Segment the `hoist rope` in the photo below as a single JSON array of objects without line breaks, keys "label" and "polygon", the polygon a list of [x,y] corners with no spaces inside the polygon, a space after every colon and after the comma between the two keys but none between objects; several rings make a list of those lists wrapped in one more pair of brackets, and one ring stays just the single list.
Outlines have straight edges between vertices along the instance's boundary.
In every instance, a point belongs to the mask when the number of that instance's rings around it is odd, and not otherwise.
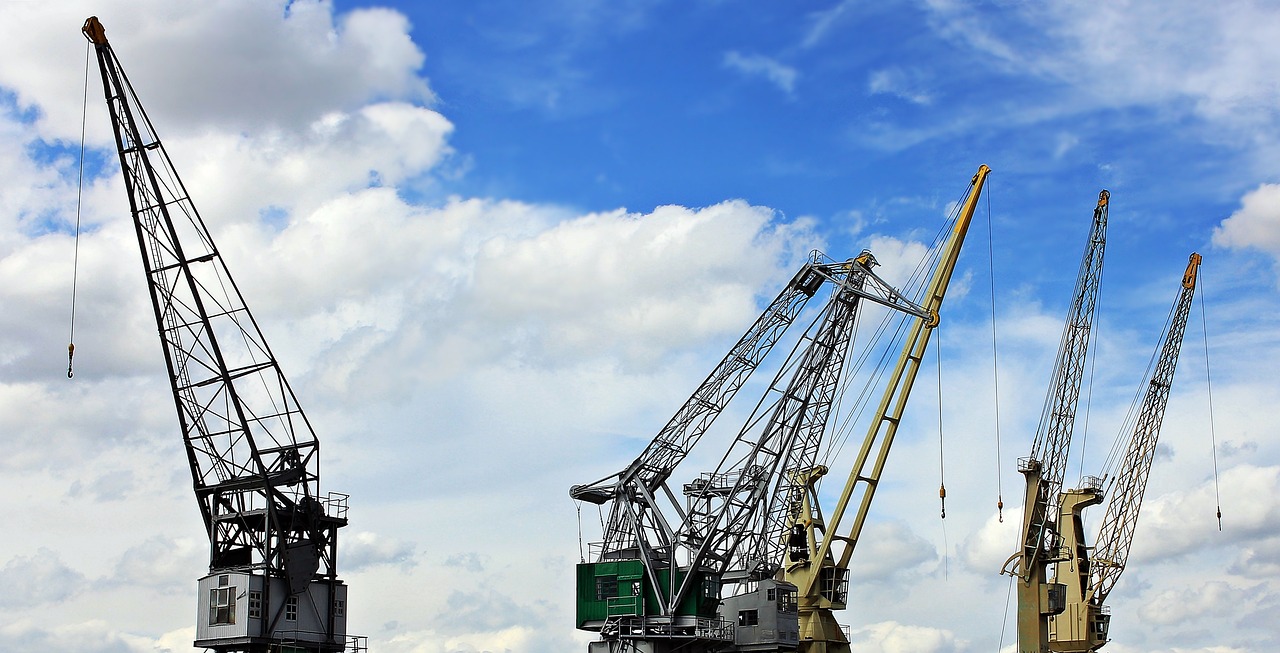
[{"label": "hoist rope", "polygon": [[73,378],[74,335],[77,281],[78,277],[78,255],[81,215],[86,127],[87,121],[87,90],[88,86],[91,43],[86,42],[85,71],[83,89],[82,114],[82,121],[77,189],[76,220],[73,250],[73,274],[68,351],[68,359],[67,378]]},{"label": "hoist rope", "polygon": [[581,502],[576,500],[574,502],[577,515],[578,539],[580,554],[580,563],[585,563],[585,550],[583,544],[581,508]]},{"label": "hoist rope", "polygon": [[[1090,340],[1086,347],[1086,352],[1095,352],[1089,357],[1089,375],[1085,398],[1084,422],[1083,424],[1079,454],[1079,469],[1078,473],[1079,479],[1083,480],[1084,476],[1085,455],[1090,422],[1092,392],[1094,385],[1097,361],[1099,357],[1097,353],[1097,345],[1102,322],[1095,320],[1088,336]],[[1095,307],[1101,301],[1103,286],[1103,278],[1100,272],[1098,279],[1094,302]]]},{"label": "hoist rope", "polygon": [[1175,317],[1177,306],[1172,306],[1161,331],[1155,347],[1122,422],[1121,428],[1114,440],[1103,467],[1104,490],[1108,493],[1116,478],[1112,474],[1125,456],[1131,437],[1125,437],[1125,434],[1132,434],[1136,428],[1150,381],[1158,364],[1165,338]]},{"label": "hoist rope", "polygon": [[949,579],[949,546],[945,522],[946,516],[945,503],[946,499],[945,476],[944,435],[942,376],[942,363],[941,346],[942,342],[941,323],[935,327],[935,335],[938,342],[935,348],[937,364],[936,369],[938,401],[939,462],[939,468],[940,484],[939,495],[941,507],[940,518],[942,522],[943,554],[943,563],[944,581]]},{"label": "hoist rope", "polygon": [[941,323],[935,327],[935,332],[938,342],[935,348],[937,363],[936,367],[938,403],[939,464],[939,471],[940,483],[939,496],[941,503],[941,509],[940,518],[945,520],[946,516],[945,503],[946,498],[945,477],[944,434],[943,404],[942,369],[941,342]]},{"label": "hoist rope", "polygon": [[1014,575],[1010,574],[1009,583],[1006,597],[1006,601],[1002,620],[1002,624],[997,652],[1002,651],[1004,638],[1007,629],[1009,609],[1013,590]]},{"label": "hoist rope", "polygon": [[1203,274],[1201,270],[1198,281],[1200,286],[1201,300],[1200,304],[1201,312],[1202,335],[1205,358],[1205,368],[1210,428],[1212,461],[1213,467],[1216,510],[1219,531],[1222,531],[1222,515],[1220,503],[1218,468],[1216,453],[1216,434],[1214,426],[1214,414],[1213,410],[1211,377],[1208,345],[1207,340],[1207,325],[1205,319],[1205,306],[1207,302],[1203,282]]},{"label": "hoist rope", "polygon": [[[882,337],[892,329],[893,333],[887,345],[877,348],[869,346],[863,349],[849,371],[844,372],[844,379],[838,391],[837,404],[842,404],[844,395],[848,392],[860,370],[867,364],[873,354],[879,353],[879,358],[873,370],[869,372],[853,405],[847,412],[838,410],[832,414],[843,415],[830,430],[831,434],[821,464],[830,467],[852,435],[854,426],[871,406],[871,401],[882,377],[887,373],[910,326],[906,314],[891,310],[883,315],[871,338],[870,343],[880,342]],[[917,297],[922,301],[928,280],[928,271],[936,266],[936,262],[942,255],[942,248],[958,217],[961,205],[958,203],[949,218],[940,226],[926,255],[920,258],[900,291],[902,296]],[[816,487],[822,487],[820,478]],[[860,325],[861,310],[858,317]]]},{"label": "hoist rope", "polygon": [[992,355],[993,365],[993,382],[995,417],[996,454],[998,500],[997,505],[999,522],[1003,524],[1003,509],[1001,467],[1001,448],[999,375],[996,318],[996,302],[994,264],[994,254],[992,228],[991,193],[989,188],[986,194],[987,200],[987,234],[991,311]]}]

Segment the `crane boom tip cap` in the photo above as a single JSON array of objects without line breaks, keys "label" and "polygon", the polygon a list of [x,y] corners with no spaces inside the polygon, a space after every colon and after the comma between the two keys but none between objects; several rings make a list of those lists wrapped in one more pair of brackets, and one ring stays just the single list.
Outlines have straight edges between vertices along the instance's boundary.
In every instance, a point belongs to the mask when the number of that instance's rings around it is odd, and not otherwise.
[{"label": "crane boom tip cap", "polygon": [[1104,189],[1099,192],[1099,198],[1097,204],[1098,207],[1102,207],[1107,205],[1109,200],[1109,190]]},{"label": "crane boom tip cap", "polygon": [[1195,286],[1198,268],[1202,261],[1202,256],[1195,252],[1190,255],[1188,265],[1186,271],[1185,270],[1182,286],[1187,289],[1191,289]]},{"label": "crane boom tip cap", "polygon": [[105,29],[99,20],[96,16],[92,16],[85,20],[82,30],[87,39],[96,45],[104,45],[108,43],[105,34]]}]

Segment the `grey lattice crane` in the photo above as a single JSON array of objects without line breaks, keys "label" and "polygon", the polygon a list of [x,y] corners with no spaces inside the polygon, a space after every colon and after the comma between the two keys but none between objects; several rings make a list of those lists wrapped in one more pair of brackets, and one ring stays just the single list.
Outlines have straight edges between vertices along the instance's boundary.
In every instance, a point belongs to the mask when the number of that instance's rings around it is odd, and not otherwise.
[{"label": "grey lattice crane", "polygon": [[[734,650],[736,633],[720,615],[722,585],[734,584],[735,595],[724,600],[731,607],[759,598],[770,606],[794,604],[794,588],[771,579],[779,567],[785,509],[773,507],[791,500],[789,470],[812,466],[844,363],[860,300],[868,299],[915,314],[923,312],[871,272],[874,258],[867,252],[855,259],[830,263],[815,253],[636,461],[624,471],[590,485],[573,487],[571,497],[596,503],[613,502],[603,541],[592,550],[593,562],[579,564],[579,628],[603,633],[592,651],[668,650],[695,651]],[[785,363],[715,469],[684,485],[685,506],[666,483],[673,471],[798,315],[806,302],[826,283],[835,286],[811,332],[796,345],[795,365]],[[791,626],[771,627],[767,643],[755,637],[743,650],[789,650],[796,640],[795,611],[790,609]]]},{"label": "grey lattice crane", "polygon": [[[866,251],[858,258],[834,264],[815,257],[805,265],[661,432],[626,470],[570,491],[574,498],[601,504],[612,501],[603,541],[578,568],[578,627],[603,634],[590,650],[613,653],[625,651],[787,651],[799,644],[794,585],[778,579],[791,527],[803,502],[805,486],[796,479],[816,466],[817,453],[845,367],[860,300],[868,299],[931,322],[937,313],[909,302],[870,271],[875,260]],[[716,469],[684,485],[684,505],[666,483],[675,469],[800,312],[805,302],[828,282],[833,290],[812,330],[805,334],[737,435]],[[731,596],[721,596],[722,588],[732,586]]]},{"label": "grey lattice crane", "polygon": [[1005,563],[1003,572],[1017,576],[1017,620],[1019,653],[1042,653],[1048,650],[1048,618],[1062,610],[1061,587],[1048,584],[1048,565],[1059,558],[1056,514],[1085,367],[1103,268],[1108,212],[1109,192],[1102,190],[1094,210],[1092,224],[1073,293],[1073,300],[1066,318],[1053,372],[1030,457],[1019,460],[1019,468],[1026,480],[1020,550]]},{"label": "grey lattice crane", "polygon": [[1062,524],[1062,544],[1068,559],[1058,563],[1054,580],[1065,588],[1065,610],[1050,623],[1051,650],[1065,653],[1082,653],[1099,649],[1108,641],[1110,617],[1105,601],[1127,564],[1145,489],[1150,472],[1193,300],[1201,256],[1192,252],[1158,349],[1158,357],[1145,386],[1132,433],[1118,471],[1109,481],[1110,497],[1095,548],[1088,547],[1082,528],[1081,508],[1099,503],[1103,498],[1102,483],[1095,478],[1063,494],[1059,520]]},{"label": "grey lattice crane", "polygon": [[346,586],[337,576],[337,530],[346,524],[346,495],[320,495],[319,442],[138,99],[96,17],[90,17],[81,29],[95,50],[145,274],[197,500],[210,543],[209,574],[199,581],[196,646],[220,651],[266,652],[284,645],[298,651],[343,651],[346,645]]}]

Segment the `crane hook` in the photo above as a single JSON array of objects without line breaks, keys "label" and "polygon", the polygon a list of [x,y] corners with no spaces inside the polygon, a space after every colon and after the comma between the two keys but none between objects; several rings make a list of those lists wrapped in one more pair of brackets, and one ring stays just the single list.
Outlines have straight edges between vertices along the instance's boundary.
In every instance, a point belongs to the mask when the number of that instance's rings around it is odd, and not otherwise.
[{"label": "crane hook", "polygon": [[74,353],[74,344],[70,343],[68,346],[68,359],[67,378],[73,378],[73,372],[72,365]]},{"label": "crane hook", "polygon": [[946,492],[945,485],[940,485],[939,495],[941,502],[941,518],[945,520],[946,516],[945,506]]}]

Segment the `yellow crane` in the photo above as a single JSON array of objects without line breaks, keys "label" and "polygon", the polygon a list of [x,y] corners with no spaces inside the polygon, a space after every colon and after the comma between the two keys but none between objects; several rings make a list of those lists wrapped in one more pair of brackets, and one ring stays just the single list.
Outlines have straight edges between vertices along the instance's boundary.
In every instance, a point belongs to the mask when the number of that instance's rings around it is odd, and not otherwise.
[{"label": "yellow crane", "polygon": [[1062,612],[1064,588],[1060,584],[1047,582],[1049,565],[1062,558],[1057,508],[1071,439],[1101,278],[1109,204],[1109,192],[1103,189],[1095,206],[1089,238],[1080,266],[1071,307],[1068,312],[1052,378],[1030,457],[1018,460],[1019,470],[1025,477],[1026,485],[1019,550],[1006,561],[1001,572],[1016,577],[1018,653],[1042,653],[1049,650],[1049,617]]},{"label": "yellow crane", "polygon": [[[915,318],[901,354],[888,381],[875,418],[865,437],[830,520],[824,519],[817,497],[816,482],[829,471],[822,465],[793,474],[792,482],[805,488],[798,514],[791,527],[785,559],[780,576],[797,587],[800,635],[798,651],[805,653],[844,653],[849,651],[849,643],[832,612],[846,608],[848,592],[848,567],[866,521],[873,498],[934,327],[938,324],[940,308],[986,178],[991,170],[983,164],[972,178],[969,190],[927,289],[923,305],[929,316]],[[840,534],[842,521],[849,506],[856,500],[858,508],[848,532]]]},{"label": "yellow crane", "polygon": [[1158,359],[1148,380],[1120,470],[1111,480],[1112,497],[1101,525],[1096,547],[1088,547],[1083,531],[1081,512],[1087,507],[1103,502],[1103,481],[1091,476],[1077,489],[1068,490],[1061,498],[1058,520],[1064,558],[1055,567],[1054,583],[1065,588],[1064,611],[1051,618],[1049,626],[1050,650],[1062,653],[1083,653],[1099,650],[1108,640],[1110,617],[1105,600],[1126,566],[1169,395],[1194,294],[1201,256],[1192,252],[1158,350]]}]

